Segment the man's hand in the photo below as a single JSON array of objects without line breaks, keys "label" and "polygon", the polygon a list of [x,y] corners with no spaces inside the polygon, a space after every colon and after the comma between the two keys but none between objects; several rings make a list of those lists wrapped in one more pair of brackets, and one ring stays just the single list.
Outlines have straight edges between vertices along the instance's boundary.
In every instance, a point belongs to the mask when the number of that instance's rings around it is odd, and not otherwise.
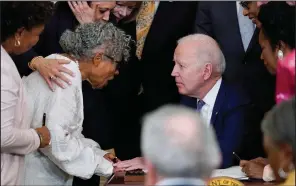
[{"label": "man's hand", "polygon": [[265,165],[264,165],[260,163],[256,163],[252,161],[250,161],[242,160],[240,163],[241,168],[242,166],[242,171],[249,177],[251,178],[262,179],[263,175],[263,172]]},{"label": "man's hand", "polygon": [[119,162],[114,164],[114,166],[117,172],[118,171],[129,171],[137,169],[145,169],[144,163],[144,159],[142,157],[139,157],[129,160]]}]

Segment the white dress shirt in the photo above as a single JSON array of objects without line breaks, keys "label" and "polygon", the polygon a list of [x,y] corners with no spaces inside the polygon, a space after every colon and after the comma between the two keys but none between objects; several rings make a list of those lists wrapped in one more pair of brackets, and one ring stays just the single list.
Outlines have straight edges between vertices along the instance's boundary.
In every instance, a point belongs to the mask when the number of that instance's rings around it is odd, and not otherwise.
[{"label": "white dress shirt", "polygon": [[[220,78],[202,100],[206,103],[205,104],[200,111],[200,113],[202,117],[209,126],[211,123],[212,112],[215,104],[216,98],[218,94],[221,85],[222,79],[223,78]],[[199,100],[200,99],[197,99],[197,103]]]},{"label": "white dress shirt", "polygon": [[[29,122],[32,128],[40,127],[42,124],[43,113],[46,113],[46,125],[50,131],[51,139],[51,145],[39,151],[32,153],[25,157],[25,185],[64,185],[72,183],[72,176],[76,176],[85,179],[89,179],[95,174],[101,176],[108,176],[112,174],[113,170],[112,163],[108,161],[103,157],[107,152],[101,150],[99,144],[92,140],[84,137],[82,134],[82,123],[84,118],[83,109],[82,81],[80,71],[77,63],[72,61],[64,66],[74,72],[76,77],[66,76],[71,80],[72,84],[65,89],[63,89],[55,85],[55,92],[51,91],[46,83],[38,72],[34,72],[27,77],[23,79],[24,86],[28,105]],[[48,59],[69,59],[63,56],[56,54],[45,57]]]}]

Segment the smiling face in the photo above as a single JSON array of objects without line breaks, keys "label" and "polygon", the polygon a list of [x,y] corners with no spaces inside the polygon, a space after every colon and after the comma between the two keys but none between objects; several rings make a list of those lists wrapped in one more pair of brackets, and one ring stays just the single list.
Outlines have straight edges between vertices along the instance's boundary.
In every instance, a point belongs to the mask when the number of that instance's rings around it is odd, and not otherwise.
[{"label": "smiling face", "polygon": [[247,1],[249,2],[245,2],[241,3],[241,7],[242,5],[244,9],[243,11],[243,15],[246,16],[248,16],[250,20],[252,20],[253,23],[257,25],[256,26],[260,28],[261,26],[260,21],[259,23],[257,16],[258,18],[259,8],[256,1]]},{"label": "smiling face", "polygon": [[135,1],[117,1],[116,4],[115,8],[113,9],[113,13],[117,20],[118,21],[119,21],[127,17],[132,13],[135,8],[137,8],[137,2]]}]

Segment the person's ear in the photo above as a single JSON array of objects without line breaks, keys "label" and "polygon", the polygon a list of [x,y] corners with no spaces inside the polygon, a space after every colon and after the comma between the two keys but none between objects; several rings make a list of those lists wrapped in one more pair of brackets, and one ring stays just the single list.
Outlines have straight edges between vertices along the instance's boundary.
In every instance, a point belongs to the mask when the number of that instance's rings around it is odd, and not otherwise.
[{"label": "person's ear", "polygon": [[15,34],[15,39],[17,40],[21,40],[25,33],[25,28],[24,27],[17,29],[17,30]]},{"label": "person's ear", "polygon": [[93,60],[93,64],[96,66],[97,66],[101,63],[103,56],[103,54],[102,53],[98,53],[94,56]]},{"label": "person's ear", "polygon": [[211,77],[212,73],[212,69],[213,65],[209,63],[208,62],[205,66],[204,71],[204,80],[207,80]]}]

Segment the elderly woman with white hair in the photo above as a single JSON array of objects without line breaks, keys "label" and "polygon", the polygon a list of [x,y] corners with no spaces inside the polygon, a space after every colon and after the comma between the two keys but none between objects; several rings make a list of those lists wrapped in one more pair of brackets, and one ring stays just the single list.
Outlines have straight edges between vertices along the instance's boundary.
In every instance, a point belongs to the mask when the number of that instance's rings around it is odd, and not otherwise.
[{"label": "elderly woman with white hair", "polygon": [[[47,57],[49,59],[64,59],[72,61],[64,66],[75,73],[75,77],[66,76],[71,79],[72,85],[65,89],[56,86],[54,92],[51,91],[38,72],[34,72],[24,79],[24,85],[27,95],[29,106],[29,119],[32,127],[36,128],[44,124],[48,127],[51,135],[51,145],[37,152],[32,153],[25,158],[25,185],[71,185],[73,176],[79,177],[85,179],[90,179],[92,175],[107,176],[111,175],[113,171],[112,160],[115,156],[102,150],[99,144],[92,140],[86,138],[82,135],[83,109],[82,81],[87,80],[95,88],[100,88],[106,85],[110,79],[114,77],[114,72],[102,77],[100,74],[101,67],[109,63],[113,63],[114,69],[118,61],[127,60],[129,56],[129,49],[130,37],[110,23],[101,22],[79,25],[74,31],[66,30],[60,38],[60,43],[66,54],[53,54]],[[45,114],[46,117],[41,117]]]},{"label": "elderly woman with white hair", "polygon": [[275,176],[276,180],[280,182],[284,182],[283,186],[284,185],[295,185],[295,174],[296,152],[295,124],[295,115],[296,111],[295,106],[295,95],[291,100],[282,102],[274,107],[271,111],[267,113],[261,125],[262,130],[264,135],[264,147],[268,157],[268,162],[269,162]]}]

